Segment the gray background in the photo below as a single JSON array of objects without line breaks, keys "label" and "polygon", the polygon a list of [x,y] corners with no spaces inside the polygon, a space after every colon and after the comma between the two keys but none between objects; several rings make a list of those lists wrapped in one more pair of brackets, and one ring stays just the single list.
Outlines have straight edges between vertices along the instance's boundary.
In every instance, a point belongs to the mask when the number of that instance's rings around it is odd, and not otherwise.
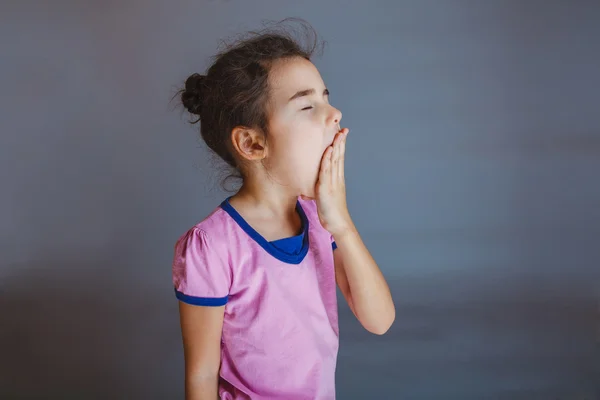
[{"label": "gray background", "polygon": [[204,70],[220,39],[260,26],[260,21],[295,16],[306,18],[329,44],[323,56],[315,61],[331,91],[331,101],[344,112],[343,126],[351,127],[347,158],[348,195],[352,216],[390,283],[398,309],[396,324],[381,338],[364,332],[343,302],[340,307],[341,343],[337,376],[339,399],[600,399],[599,341],[600,337],[600,2],[596,1],[236,1],[25,1],[3,1],[1,13],[0,200],[0,399],[182,399],[183,360],[176,301],[172,290],[170,265],[174,240],[222,201],[218,174],[185,116],[168,101],[190,73]]}]

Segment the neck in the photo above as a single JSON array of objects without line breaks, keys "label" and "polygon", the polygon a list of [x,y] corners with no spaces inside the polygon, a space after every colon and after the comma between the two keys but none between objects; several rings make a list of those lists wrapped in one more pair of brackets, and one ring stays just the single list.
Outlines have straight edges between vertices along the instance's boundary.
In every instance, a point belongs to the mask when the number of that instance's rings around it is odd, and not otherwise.
[{"label": "neck", "polygon": [[232,197],[233,201],[247,206],[260,211],[261,214],[271,215],[275,217],[285,217],[296,214],[296,206],[299,194],[293,192],[290,188],[279,185],[270,180],[264,180],[261,182],[256,182],[246,179],[239,191]]}]

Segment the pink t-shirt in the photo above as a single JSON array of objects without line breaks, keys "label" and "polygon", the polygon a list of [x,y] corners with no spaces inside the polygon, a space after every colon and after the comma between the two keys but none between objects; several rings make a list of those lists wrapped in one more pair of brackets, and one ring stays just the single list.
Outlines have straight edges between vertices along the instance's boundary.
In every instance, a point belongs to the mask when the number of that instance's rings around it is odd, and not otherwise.
[{"label": "pink t-shirt", "polygon": [[297,209],[303,221],[304,235],[302,247],[293,253],[285,252],[266,240],[247,223],[226,200],[206,218],[194,226],[177,241],[173,265],[173,280],[177,299],[191,304],[209,306],[225,306],[222,334],[219,394],[222,400],[243,399],[274,399],[297,400],[335,399],[335,372],[339,341],[336,289],[333,255],[335,244],[331,235],[320,225],[315,202],[298,199]]}]

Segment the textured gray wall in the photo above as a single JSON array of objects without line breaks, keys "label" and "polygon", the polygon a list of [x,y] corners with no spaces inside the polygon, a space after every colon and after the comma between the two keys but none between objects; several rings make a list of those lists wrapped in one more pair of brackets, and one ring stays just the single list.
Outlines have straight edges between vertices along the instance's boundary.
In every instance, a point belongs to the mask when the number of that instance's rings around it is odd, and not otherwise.
[{"label": "textured gray wall", "polygon": [[385,337],[365,333],[343,303],[340,310],[341,342],[338,369],[339,399],[600,399],[599,337],[600,328],[600,1],[274,1],[31,1],[5,1],[1,10],[0,193],[0,399],[173,399],[182,397],[183,362],[176,301],[172,291],[170,265],[174,241],[182,232],[213,209],[224,196],[218,189],[218,177],[192,128],[168,100],[189,73],[203,71],[220,38],[260,26],[260,20],[299,16],[312,23],[329,45],[317,63],[352,134],[348,141],[347,172],[351,212],[391,285],[398,306],[397,322]]}]

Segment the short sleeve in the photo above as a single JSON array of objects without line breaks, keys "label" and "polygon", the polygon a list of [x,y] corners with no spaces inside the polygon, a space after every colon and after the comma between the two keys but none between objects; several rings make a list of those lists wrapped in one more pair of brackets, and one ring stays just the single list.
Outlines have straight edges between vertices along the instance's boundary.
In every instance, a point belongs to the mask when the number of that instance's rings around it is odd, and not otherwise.
[{"label": "short sleeve", "polygon": [[172,270],[172,274],[176,297],[181,301],[189,304],[205,306],[221,306],[227,304],[231,280],[231,272],[226,255],[219,251],[211,241],[207,233],[194,226],[176,242]]}]

